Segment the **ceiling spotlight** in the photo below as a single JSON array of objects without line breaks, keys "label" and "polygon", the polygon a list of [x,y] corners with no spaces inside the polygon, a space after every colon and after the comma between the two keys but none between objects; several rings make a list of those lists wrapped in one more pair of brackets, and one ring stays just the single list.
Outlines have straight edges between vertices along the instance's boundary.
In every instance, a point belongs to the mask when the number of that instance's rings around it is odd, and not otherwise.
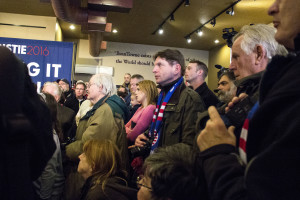
[{"label": "ceiling spotlight", "polygon": [[158,32],[160,35],[163,34],[164,31],[161,27],[158,31]]},{"label": "ceiling spotlight", "polygon": [[191,43],[192,41],[190,37],[188,37],[186,38],[187,42],[187,43]]},{"label": "ceiling spotlight", "polygon": [[74,25],[70,25],[69,29],[70,28],[72,30],[76,29],[75,28],[75,26]]},{"label": "ceiling spotlight", "polygon": [[174,14],[171,14],[170,19],[170,21],[175,21]]},{"label": "ceiling spotlight", "polygon": [[210,23],[214,28],[216,24],[216,19],[215,18],[213,19],[212,20]]},{"label": "ceiling spotlight", "polygon": [[219,40],[217,39],[214,41],[217,45],[219,42]]},{"label": "ceiling spotlight", "polygon": [[202,36],[203,35],[203,31],[201,29],[197,31],[198,36]]},{"label": "ceiling spotlight", "polygon": [[232,6],[231,9],[232,10],[228,10],[227,9],[226,14],[228,14],[232,16],[234,15],[234,10]]},{"label": "ceiling spotlight", "polygon": [[190,4],[189,0],[185,0],[185,2],[184,6],[186,6],[186,7],[190,5]]},{"label": "ceiling spotlight", "polygon": [[112,31],[113,33],[117,33],[118,32],[117,29],[113,29]]}]

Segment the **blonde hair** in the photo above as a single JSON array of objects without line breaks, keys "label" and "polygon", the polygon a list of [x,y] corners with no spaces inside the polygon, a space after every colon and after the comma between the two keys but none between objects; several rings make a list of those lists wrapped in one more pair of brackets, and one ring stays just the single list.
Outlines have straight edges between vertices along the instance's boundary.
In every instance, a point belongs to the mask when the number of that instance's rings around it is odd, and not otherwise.
[{"label": "blonde hair", "polygon": [[[92,168],[92,175],[96,177],[95,184],[95,186],[98,185],[102,184],[102,190],[104,191],[106,183],[107,183],[108,179],[109,178],[118,174],[123,173],[124,177],[126,176],[126,172],[122,169],[122,164],[121,155],[118,148],[112,141],[108,140],[89,140],[84,144],[83,149],[83,153],[85,154],[87,161],[90,165]],[[119,177],[119,178],[123,180],[127,183],[123,178]]]},{"label": "blonde hair", "polygon": [[137,84],[139,87],[141,91],[145,93],[148,101],[148,105],[151,104],[155,105],[157,100],[156,101],[158,94],[157,90],[156,85],[153,81],[149,80],[144,80],[142,81]]}]

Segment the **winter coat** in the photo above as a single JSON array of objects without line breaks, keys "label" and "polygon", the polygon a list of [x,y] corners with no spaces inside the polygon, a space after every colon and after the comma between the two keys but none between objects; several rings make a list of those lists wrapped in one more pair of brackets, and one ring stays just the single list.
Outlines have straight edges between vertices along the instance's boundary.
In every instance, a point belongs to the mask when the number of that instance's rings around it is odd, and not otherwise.
[{"label": "winter coat", "polygon": [[[200,153],[199,157],[204,171],[211,199],[260,200],[270,199],[274,200],[279,199],[290,200],[299,199],[300,193],[300,147],[299,143],[300,137],[300,117],[299,113],[300,107],[300,55],[299,52],[295,55],[290,55],[287,57],[277,56],[273,58],[264,75],[260,86],[259,107],[253,116],[249,123],[248,137],[246,142],[247,166],[241,164],[239,157],[236,153],[236,148],[230,145],[218,145]],[[296,51],[300,50],[300,36],[295,41]]]}]

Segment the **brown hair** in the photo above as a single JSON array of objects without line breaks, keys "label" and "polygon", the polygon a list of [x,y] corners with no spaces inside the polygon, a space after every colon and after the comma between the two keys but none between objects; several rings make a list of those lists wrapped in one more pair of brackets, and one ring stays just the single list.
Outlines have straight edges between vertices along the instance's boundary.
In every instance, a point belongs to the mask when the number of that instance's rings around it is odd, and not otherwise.
[{"label": "brown hair", "polygon": [[[108,140],[89,140],[84,144],[83,148],[83,152],[85,155],[88,163],[91,165],[92,169],[92,175],[96,177],[95,184],[96,185],[102,184],[102,190],[104,191],[105,186],[109,177],[115,176],[123,173],[124,177],[126,176],[126,172],[122,169],[122,164],[121,155],[118,148],[112,141]],[[119,177],[119,178],[123,180],[127,183],[123,178]]]},{"label": "brown hair", "polygon": [[154,60],[158,57],[163,58],[171,65],[177,64],[174,62],[177,62],[181,67],[181,75],[182,77],[185,73],[185,68],[186,68],[185,64],[185,60],[183,55],[180,51],[173,49],[167,49],[156,53],[154,56]]},{"label": "brown hair", "polygon": [[144,80],[140,82],[137,85],[139,86],[140,90],[144,92],[146,95],[148,101],[148,105],[151,104],[155,105],[156,103],[156,101],[158,94],[157,90],[156,85],[153,81],[149,80]]}]

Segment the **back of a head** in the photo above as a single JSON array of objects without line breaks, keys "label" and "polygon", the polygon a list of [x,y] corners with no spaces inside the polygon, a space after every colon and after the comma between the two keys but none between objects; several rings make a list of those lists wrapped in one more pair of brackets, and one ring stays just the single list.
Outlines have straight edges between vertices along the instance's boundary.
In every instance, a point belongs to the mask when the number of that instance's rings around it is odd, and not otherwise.
[{"label": "back of a head", "polygon": [[185,73],[185,68],[186,68],[185,64],[185,60],[183,55],[180,51],[171,49],[167,49],[156,53],[154,56],[154,60],[158,57],[163,58],[171,65],[173,65],[175,61],[176,62],[181,66],[181,75],[182,77]]},{"label": "back of a head", "polygon": [[43,92],[51,94],[56,100],[57,101],[59,101],[61,97],[62,93],[62,91],[58,84],[55,82],[45,82],[43,86]]},{"label": "back of a head", "polygon": [[109,177],[113,176],[117,174],[123,170],[121,167],[122,166],[121,155],[118,148],[112,141],[108,140],[89,140],[84,144],[83,151],[85,154],[88,162],[91,164],[92,168],[92,173],[97,176],[98,176],[99,180],[99,183],[101,183],[107,179]]},{"label": "back of a head", "polygon": [[24,96],[24,84],[25,80],[24,65],[10,50],[5,47],[0,46],[0,82],[2,87],[1,90],[3,95],[5,95],[5,98],[1,98],[0,103],[0,112],[4,114],[21,112],[21,106],[22,100]]},{"label": "back of a head", "polygon": [[103,87],[102,92],[105,95],[111,96],[118,93],[117,92],[116,85],[114,83],[112,76],[104,73],[101,73],[93,75],[91,79],[93,79],[94,83],[99,87],[101,86]]},{"label": "back of a head", "polygon": [[199,199],[201,196],[201,199],[207,199],[206,196],[207,196],[205,182],[203,175],[200,172],[199,166],[196,165],[196,154],[192,151],[191,147],[183,143],[179,143],[165,148],[159,148],[156,152],[152,154],[145,160],[144,167],[145,171],[145,175],[151,179],[151,185],[152,189],[151,194],[154,200],[159,200],[157,199],[163,200],[167,199],[178,200],[182,200],[186,199],[193,200]]},{"label": "back of a head", "polygon": [[[52,136],[52,129],[50,115],[49,111],[45,104],[40,100],[33,83],[29,75],[26,64],[20,61],[9,49],[0,46],[0,83],[2,83],[2,91],[6,98],[1,98],[0,102],[1,110],[1,114],[11,114],[22,113],[29,121],[32,127],[29,138],[25,141],[21,140],[27,137],[24,135],[19,142],[31,142],[27,149],[29,153],[26,158],[21,159],[28,159],[27,162],[30,166],[30,172],[26,173],[34,180],[38,177],[44,168],[48,160],[52,155],[55,149],[55,145]],[[22,128],[20,127],[20,134],[22,134]],[[24,163],[23,169],[27,168]],[[9,132],[5,134],[9,136]]]},{"label": "back of a head", "polygon": [[246,25],[242,27],[238,34],[233,37],[233,42],[238,38],[243,35],[243,39],[241,43],[241,47],[248,56],[253,51],[257,44],[258,45],[262,45],[266,51],[266,55],[269,60],[275,55],[287,55],[287,51],[282,45],[278,44],[274,37],[275,35],[276,29],[273,27],[263,24],[258,24],[254,25]]}]

